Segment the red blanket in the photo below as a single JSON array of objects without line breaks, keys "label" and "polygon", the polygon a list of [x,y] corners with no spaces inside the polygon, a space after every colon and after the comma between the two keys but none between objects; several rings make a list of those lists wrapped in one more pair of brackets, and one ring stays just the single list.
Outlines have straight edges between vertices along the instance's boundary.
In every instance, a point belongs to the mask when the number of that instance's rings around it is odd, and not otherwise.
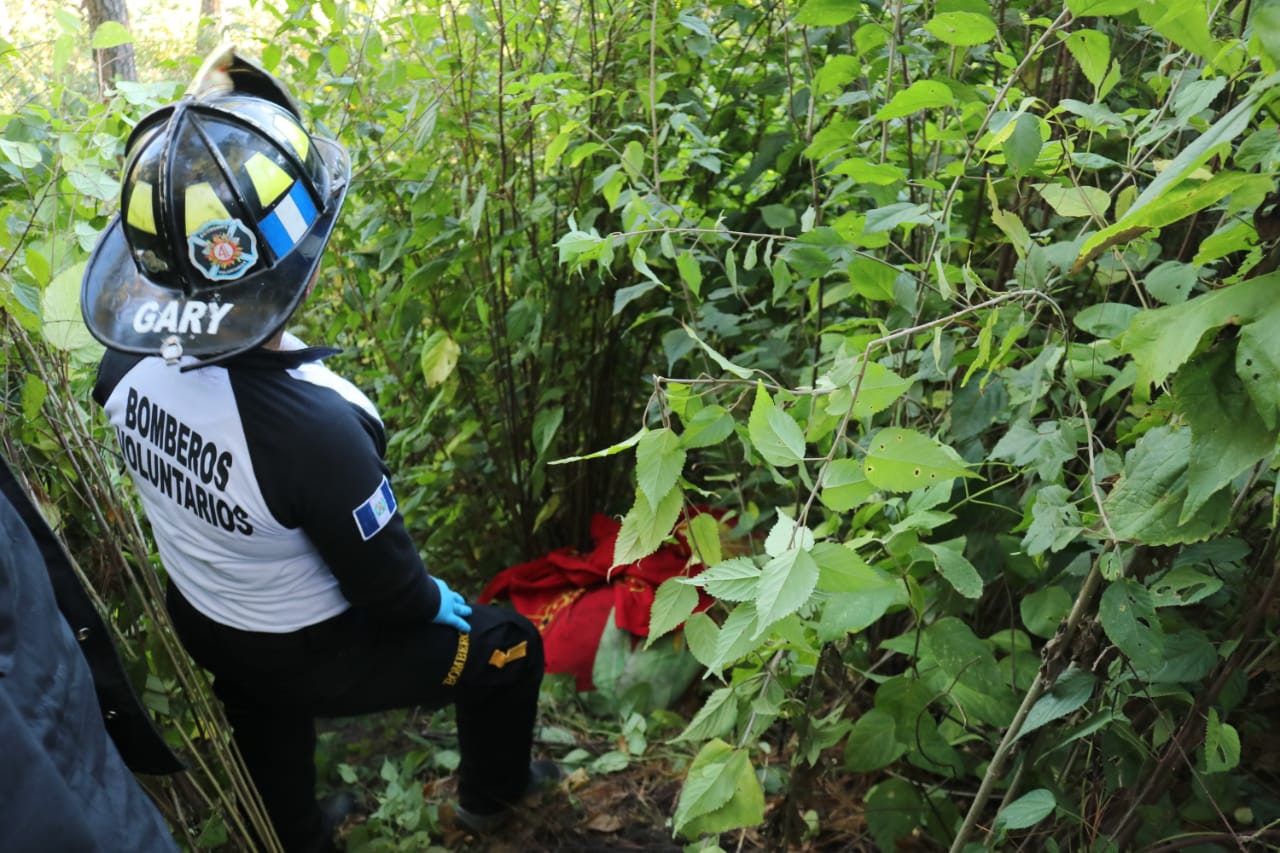
[{"label": "red blanket", "polygon": [[[648,636],[650,613],[658,585],[677,574],[695,575],[706,566],[691,559],[691,551],[682,533],[686,525],[678,526],[675,542],[662,545],[655,553],[635,563],[611,569],[620,523],[599,513],[593,517],[591,531],[595,547],[585,553],[573,548],[560,548],[538,559],[503,570],[482,591],[477,601],[484,604],[496,599],[510,599],[515,609],[530,618],[543,634],[547,672],[573,673],[579,690],[593,690],[592,673],[597,647],[612,609],[617,626],[640,638]],[[713,599],[700,592],[698,611],[709,607]]]}]

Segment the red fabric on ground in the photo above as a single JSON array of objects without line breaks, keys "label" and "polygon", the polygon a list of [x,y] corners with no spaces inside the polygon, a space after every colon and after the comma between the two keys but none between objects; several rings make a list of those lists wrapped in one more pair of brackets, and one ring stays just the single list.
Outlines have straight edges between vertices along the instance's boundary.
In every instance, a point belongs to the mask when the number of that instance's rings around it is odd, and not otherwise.
[{"label": "red fabric on ground", "polygon": [[[617,626],[639,637],[647,636],[650,614],[657,587],[671,577],[682,574],[695,575],[705,567],[701,563],[690,564],[691,552],[681,535],[639,562],[610,570],[620,523],[599,513],[592,518],[591,531],[595,546],[586,554],[574,548],[560,548],[540,558],[502,570],[477,597],[480,603],[509,598],[516,610],[529,617],[543,635],[547,672],[574,674],[578,690],[593,690],[592,671],[598,644],[612,609]],[[708,608],[713,601],[700,591],[696,612]]]}]

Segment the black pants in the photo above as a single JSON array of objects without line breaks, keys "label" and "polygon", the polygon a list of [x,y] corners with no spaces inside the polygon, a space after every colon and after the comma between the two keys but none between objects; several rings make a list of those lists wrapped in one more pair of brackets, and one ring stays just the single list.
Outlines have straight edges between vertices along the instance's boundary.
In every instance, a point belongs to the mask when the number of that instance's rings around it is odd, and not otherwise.
[{"label": "black pants", "polygon": [[527,785],[533,728],[544,662],[540,635],[530,622],[518,613],[498,607],[473,606],[470,635],[427,622],[384,626],[359,607],[324,622],[287,634],[246,632],[223,625],[196,611],[170,584],[167,604],[178,635],[193,659],[214,675],[214,691],[223,703],[237,743],[286,851],[307,851],[325,843],[315,796],[315,718],[349,716],[417,705],[432,709],[455,705],[461,762],[458,771],[459,804],[476,813],[492,812],[518,800]]}]

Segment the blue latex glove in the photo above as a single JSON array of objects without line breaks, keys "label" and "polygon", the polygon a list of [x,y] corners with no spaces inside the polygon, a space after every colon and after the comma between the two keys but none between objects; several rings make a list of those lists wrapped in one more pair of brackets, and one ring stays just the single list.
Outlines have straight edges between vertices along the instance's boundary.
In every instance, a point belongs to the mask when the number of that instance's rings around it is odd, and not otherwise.
[{"label": "blue latex glove", "polygon": [[440,594],[440,607],[438,613],[433,619],[433,623],[452,627],[464,633],[470,632],[471,627],[464,617],[471,615],[472,609],[466,602],[462,595],[451,590],[444,581],[432,575],[432,579],[438,587]]}]

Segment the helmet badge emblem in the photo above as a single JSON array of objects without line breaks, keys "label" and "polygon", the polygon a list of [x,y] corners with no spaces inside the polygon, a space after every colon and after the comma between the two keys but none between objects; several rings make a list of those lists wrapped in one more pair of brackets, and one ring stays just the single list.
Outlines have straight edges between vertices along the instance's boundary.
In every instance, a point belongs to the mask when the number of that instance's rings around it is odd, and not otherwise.
[{"label": "helmet badge emblem", "polygon": [[188,237],[189,256],[192,263],[200,273],[210,280],[217,281],[238,279],[247,273],[257,261],[258,257],[255,236],[238,218],[208,221]]}]

